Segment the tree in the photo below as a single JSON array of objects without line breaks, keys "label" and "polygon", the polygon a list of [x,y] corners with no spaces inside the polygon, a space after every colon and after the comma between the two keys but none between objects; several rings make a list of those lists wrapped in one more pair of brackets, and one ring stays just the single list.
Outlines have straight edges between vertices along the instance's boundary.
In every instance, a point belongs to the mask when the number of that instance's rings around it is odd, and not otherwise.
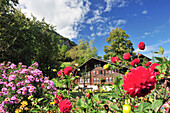
[{"label": "tree", "polygon": [[80,41],[79,39],[79,44],[76,46],[75,46],[66,53],[67,57],[71,57],[74,61],[72,62],[76,63],[81,64],[83,63],[92,57],[97,57],[97,50],[94,46],[93,48],[94,41],[92,40],[88,42],[89,41],[81,39]]},{"label": "tree", "polygon": [[113,32],[110,32],[110,36],[106,39],[107,43],[111,45],[110,46],[108,45],[104,46],[104,53],[105,51],[106,55],[104,55],[104,58],[105,60],[110,58],[111,57],[116,56],[120,59],[123,59],[123,57],[122,57],[124,53],[130,53],[131,55],[135,54],[133,53],[134,49],[132,45],[133,45],[131,41],[127,39],[130,37],[128,36],[130,35],[126,34],[126,31],[121,29],[122,28],[116,28],[111,31]]}]

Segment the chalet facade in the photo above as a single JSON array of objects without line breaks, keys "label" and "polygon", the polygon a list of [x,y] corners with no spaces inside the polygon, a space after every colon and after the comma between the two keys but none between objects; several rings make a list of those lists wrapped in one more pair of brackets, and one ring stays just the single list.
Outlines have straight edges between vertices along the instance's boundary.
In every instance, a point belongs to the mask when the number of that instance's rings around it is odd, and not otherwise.
[{"label": "chalet facade", "polygon": [[[80,66],[79,65],[80,71],[77,75],[81,77],[74,82],[80,86],[85,86],[101,84],[101,80],[105,81],[104,82],[104,84],[112,84],[113,86],[113,79],[114,79],[116,75],[123,74],[120,72],[126,72],[127,68],[127,67],[124,68],[120,70],[116,69],[112,70],[104,70],[103,67],[104,65],[109,63],[113,65],[115,64],[110,61],[108,61],[100,59],[94,58],[89,59],[87,62],[86,62]],[[119,66],[121,66],[120,64]]]}]

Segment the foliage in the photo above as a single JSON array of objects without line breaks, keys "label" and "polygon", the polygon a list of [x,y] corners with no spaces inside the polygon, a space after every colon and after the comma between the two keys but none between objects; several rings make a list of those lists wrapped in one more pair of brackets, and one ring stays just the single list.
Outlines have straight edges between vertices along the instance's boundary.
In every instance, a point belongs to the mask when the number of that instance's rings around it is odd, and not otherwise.
[{"label": "foliage", "polygon": [[88,42],[89,41],[85,40],[81,39],[80,41],[79,39],[79,44],[71,49],[71,50],[66,53],[67,55],[67,57],[71,57],[74,61],[75,62],[79,64],[79,65],[83,63],[92,57],[97,57],[97,49],[94,47],[93,46],[94,41],[92,40]]},{"label": "foliage", "polygon": [[0,61],[10,61],[14,63],[23,62],[23,64],[30,65],[34,62],[39,62],[39,66],[42,71],[43,71],[44,75],[51,75],[50,78],[52,78],[55,76],[53,72],[52,73],[52,69],[57,68],[58,68],[61,63],[61,62],[65,60],[65,54],[67,50],[67,46],[64,45],[64,44],[60,46],[61,43],[67,39],[63,39],[60,35],[55,32],[54,26],[51,25],[46,23],[44,19],[43,18],[40,22],[33,16],[32,15],[32,19],[28,18],[20,11],[14,8],[12,4],[13,4],[17,5],[18,1],[16,0],[2,0],[2,2],[1,6],[5,9],[0,11],[0,44],[1,45],[0,50]]},{"label": "foliage", "polygon": [[107,43],[111,45],[110,46],[108,45],[104,46],[104,51],[106,54],[105,56],[104,54],[104,59],[108,59],[114,56],[116,56],[120,59],[122,60],[122,57],[124,53],[128,53],[132,54],[132,53],[134,49],[132,45],[133,45],[131,41],[127,39],[130,37],[128,36],[130,35],[126,34],[125,30],[123,30],[120,28],[116,28],[111,31],[113,32],[110,32],[110,36],[106,39]]}]

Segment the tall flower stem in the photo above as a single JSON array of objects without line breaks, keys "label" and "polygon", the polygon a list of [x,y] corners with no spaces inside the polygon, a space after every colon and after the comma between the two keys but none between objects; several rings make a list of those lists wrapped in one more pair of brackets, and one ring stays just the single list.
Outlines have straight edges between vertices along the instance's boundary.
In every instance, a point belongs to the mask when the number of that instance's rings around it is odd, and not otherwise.
[{"label": "tall flower stem", "polygon": [[118,85],[118,88],[120,92],[123,102],[124,105],[125,103],[125,101],[124,101],[122,93],[120,87]]}]

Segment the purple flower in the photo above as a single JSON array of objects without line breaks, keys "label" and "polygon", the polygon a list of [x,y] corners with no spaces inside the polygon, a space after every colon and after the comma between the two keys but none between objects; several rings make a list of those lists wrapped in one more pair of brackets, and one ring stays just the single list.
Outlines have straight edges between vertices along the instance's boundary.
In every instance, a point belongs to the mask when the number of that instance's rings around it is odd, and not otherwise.
[{"label": "purple flower", "polygon": [[17,99],[15,95],[11,97],[11,100],[16,100]]},{"label": "purple flower", "polygon": [[39,82],[39,79],[37,78],[34,80],[37,82]]},{"label": "purple flower", "polygon": [[1,90],[2,92],[7,91],[7,88],[2,88]]},{"label": "purple flower", "polygon": [[12,63],[10,66],[11,69],[15,69],[16,67],[16,65]]},{"label": "purple flower", "polygon": [[22,74],[28,74],[28,69],[24,69],[19,73]]},{"label": "purple flower", "polygon": [[20,86],[21,84],[19,81],[16,85],[16,86]]},{"label": "purple flower", "polygon": [[11,82],[7,84],[7,86],[12,87],[14,84]]},{"label": "purple flower", "polygon": [[24,81],[23,81],[19,84],[21,84],[21,86],[25,85]]},{"label": "purple flower", "polygon": [[48,86],[47,85],[47,89],[50,89],[52,87]]},{"label": "purple flower", "polygon": [[34,66],[38,67],[40,65],[36,62],[31,65]]},{"label": "purple flower", "polygon": [[17,98],[15,101],[15,104],[19,103],[19,100]]},{"label": "purple flower", "polygon": [[28,91],[22,91],[22,95],[25,95],[27,92]]},{"label": "purple flower", "polygon": [[15,91],[19,94],[21,94],[21,90],[19,90]]},{"label": "purple flower", "polygon": [[26,65],[22,65],[22,68],[26,68],[27,66]]},{"label": "purple flower", "polygon": [[16,90],[16,87],[12,87],[12,90]]},{"label": "purple flower", "polygon": [[3,93],[4,95],[8,95],[8,91],[4,91]]},{"label": "purple flower", "polygon": [[9,82],[13,80],[15,80],[16,76],[17,75],[10,75],[8,79]]}]

